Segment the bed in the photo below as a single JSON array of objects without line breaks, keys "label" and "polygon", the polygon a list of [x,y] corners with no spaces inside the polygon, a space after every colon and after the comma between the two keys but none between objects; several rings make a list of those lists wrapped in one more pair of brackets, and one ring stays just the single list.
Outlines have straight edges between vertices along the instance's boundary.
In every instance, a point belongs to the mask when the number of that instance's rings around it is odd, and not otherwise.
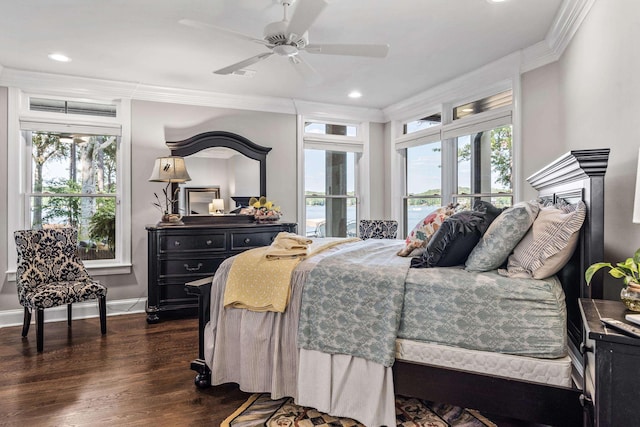
[{"label": "bed", "polygon": [[[542,200],[552,202],[562,200],[568,203],[584,202],[587,212],[573,256],[556,276],[558,281],[547,285],[562,303],[563,329],[568,352],[566,356],[541,358],[524,355],[497,353],[484,348],[467,349],[444,342],[428,342],[414,339],[410,333],[394,339],[394,361],[384,369],[371,369],[367,363],[358,366],[357,375],[370,377],[363,383],[373,397],[367,404],[384,412],[392,393],[473,408],[490,414],[553,425],[581,426],[585,411],[582,395],[582,367],[580,349],[583,333],[578,306],[578,298],[602,298],[602,278],[598,277],[587,287],[582,274],[587,266],[603,259],[604,181],[609,149],[571,151],[528,178]],[[273,397],[292,396],[320,410],[332,407],[331,397],[314,395],[316,389],[321,388],[328,369],[335,377],[326,386],[337,400],[349,401],[363,384],[360,379],[336,388],[337,380],[351,377],[345,366],[358,358],[343,360],[342,355],[326,356],[312,347],[296,351],[297,334],[282,331],[298,330],[301,308],[293,302],[284,313],[258,313],[246,310],[221,310],[222,288],[233,260],[227,260],[219,269],[214,279],[188,285],[190,292],[199,294],[200,306],[199,358],[190,365],[198,374],[195,381],[199,388],[226,382],[237,382],[243,390],[253,392],[271,392]],[[292,283],[303,283],[315,268],[331,257],[333,249],[301,263],[292,275]],[[299,300],[304,287],[292,285],[291,302]],[[369,243],[381,251],[395,250],[392,243]],[[407,276],[407,290],[415,278],[424,274],[411,270]],[[352,416],[348,409],[340,408],[335,415]],[[461,273],[452,268],[443,277]],[[353,406],[363,403],[357,401],[346,404]],[[346,250],[351,243],[334,251]]]}]

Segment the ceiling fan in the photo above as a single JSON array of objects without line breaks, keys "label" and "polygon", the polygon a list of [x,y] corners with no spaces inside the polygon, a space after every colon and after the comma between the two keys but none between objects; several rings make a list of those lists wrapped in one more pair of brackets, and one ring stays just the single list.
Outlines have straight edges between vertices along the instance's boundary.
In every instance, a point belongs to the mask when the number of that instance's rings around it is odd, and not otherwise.
[{"label": "ceiling fan", "polygon": [[261,39],[209,24],[189,19],[181,19],[179,23],[188,26],[201,29],[211,29],[239,39],[250,41],[263,45],[270,50],[214,71],[215,74],[225,75],[234,73],[248,66],[268,58],[274,54],[288,58],[290,62],[308,83],[318,83],[321,79],[317,72],[298,54],[303,51],[312,54],[344,55],[380,58],[386,57],[390,46],[383,44],[310,44],[307,31],[327,5],[327,0],[298,0],[298,4],[290,21],[287,16],[287,9],[297,0],[282,0],[284,15],[283,19],[269,24],[263,29],[263,38]]}]

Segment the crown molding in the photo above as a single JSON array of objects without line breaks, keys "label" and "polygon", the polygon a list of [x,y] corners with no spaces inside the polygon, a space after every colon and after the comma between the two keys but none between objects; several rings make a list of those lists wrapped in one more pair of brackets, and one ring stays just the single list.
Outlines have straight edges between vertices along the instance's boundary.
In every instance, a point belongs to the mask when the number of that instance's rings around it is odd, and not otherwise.
[{"label": "crown molding", "polygon": [[567,47],[580,26],[588,14],[596,0],[564,0],[544,40],[523,50],[523,61],[520,72],[524,73],[556,61],[561,57]]},{"label": "crown molding", "polygon": [[140,100],[243,110],[272,112],[287,114],[295,114],[299,113],[338,116],[365,121],[381,121],[384,117],[381,110],[358,107],[318,103],[285,98],[238,95],[216,92],[147,85],[134,82],[127,82],[29,71],[0,67],[0,86],[15,87],[25,92],[69,97],[116,100],[124,98]]},{"label": "crown molding", "polygon": [[582,23],[588,14],[596,0],[564,0],[556,17],[552,25],[545,38],[552,50],[559,56],[561,56]]}]

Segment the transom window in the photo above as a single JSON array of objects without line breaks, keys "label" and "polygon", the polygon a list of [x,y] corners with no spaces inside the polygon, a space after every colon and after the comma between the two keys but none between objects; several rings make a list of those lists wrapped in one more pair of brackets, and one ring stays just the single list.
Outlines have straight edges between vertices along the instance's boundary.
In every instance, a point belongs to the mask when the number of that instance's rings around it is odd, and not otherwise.
[{"label": "transom window", "polygon": [[441,114],[437,113],[421,118],[421,119],[409,121],[403,124],[403,134],[405,135],[410,134],[436,126],[440,125],[442,121]]}]

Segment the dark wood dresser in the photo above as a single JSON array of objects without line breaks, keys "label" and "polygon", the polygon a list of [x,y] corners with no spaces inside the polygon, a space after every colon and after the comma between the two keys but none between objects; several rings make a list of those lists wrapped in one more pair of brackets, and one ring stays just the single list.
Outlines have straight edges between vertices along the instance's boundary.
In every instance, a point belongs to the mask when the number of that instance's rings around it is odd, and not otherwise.
[{"label": "dark wood dresser", "polygon": [[298,226],[294,223],[255,223],[253,219],[230,217],[213,218],[209,217],[184,217],[185,225],[173,226],[147,226],[148,238],[148,297],[146,310],[148,323],[158,322],[163,314],[197,315],[198,305],[198,296],[186,293],[185,283],[213,275],[221,263],[227,258],[249,249],[269,245],[280,231],[296,232]]},{"label": "dark wood dresser", "polygon": [[637,413],[637,397],[640,390],[640,339],[618,332],[614,329],[605,326],[600,322],[601,318],[609,317],[626,322],[624,316],[629,313],[621,301],[589,299],[580,299],[580,307],[585,329],[584,356],[584,391],[585,399],[592,411],[584,426],[608,427],[640,425]]}]

